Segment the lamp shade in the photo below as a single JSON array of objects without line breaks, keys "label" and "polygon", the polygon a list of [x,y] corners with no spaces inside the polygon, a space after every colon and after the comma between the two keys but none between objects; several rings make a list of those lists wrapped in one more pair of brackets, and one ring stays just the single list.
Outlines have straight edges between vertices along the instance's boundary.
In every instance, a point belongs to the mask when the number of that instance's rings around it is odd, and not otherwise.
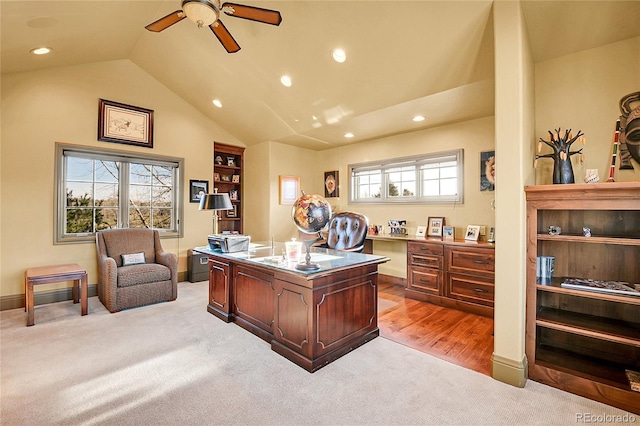
[{"label": "lamp shade", "polygon": [[199,206],[199,210],[232,210],[233,206],[228,193],[215,193],[211,194],[206,194],[201,197]]},{"label": "lamp shade", "polygon": [[211,1],[205,0],[184,0],[182,3],[182,8],[187,17],[194,22],[201,28],[205,26],[209,26],[217,20],[219,16],[219,9]]}]

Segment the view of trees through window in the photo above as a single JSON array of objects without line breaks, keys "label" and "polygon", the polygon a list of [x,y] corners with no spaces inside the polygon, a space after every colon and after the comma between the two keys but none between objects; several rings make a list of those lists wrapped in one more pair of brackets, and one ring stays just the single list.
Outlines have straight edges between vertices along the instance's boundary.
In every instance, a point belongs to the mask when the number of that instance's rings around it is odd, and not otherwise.
[{"label": "view of trees through window", "polygon": [[[65,212],[65,234],[90,233],[105,229],[121,227],[171,229],[174,222],[174,167],[140,163],[132,163],[70,156],[65,156],[66,165],[65,191],[66,195]],[[125,222],[119,225],[119,218]]]}]

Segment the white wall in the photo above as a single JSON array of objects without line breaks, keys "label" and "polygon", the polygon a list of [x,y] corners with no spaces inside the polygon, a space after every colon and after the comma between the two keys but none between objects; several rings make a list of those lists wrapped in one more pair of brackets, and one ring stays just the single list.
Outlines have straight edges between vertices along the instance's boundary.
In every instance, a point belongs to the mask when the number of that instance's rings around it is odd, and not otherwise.
[{"label": "white wall", "polygon": [[[26,268],[51,264],[78,263],[88,270],[90,285],[97,282],[96,252],[94,244],[53,245],[54,146],[56,142],[109,148],[185,158],[184,193],[184,239],[162,239],[164,249],[180,253],[180,271],[186,271],[186,252],[189,248],[206,243],[206,235],[211,231],[211,215],[197,210],[198,205],[188,202],[188,179],[212,180],[213,140],[243,145],[127,59],[109,62],[2,75],[1,179],[2,213],[0,220],[0,296],[23,294],[23,276]],[[97,141],[98,98],[142,107],[154,110],[154,149]]]}]

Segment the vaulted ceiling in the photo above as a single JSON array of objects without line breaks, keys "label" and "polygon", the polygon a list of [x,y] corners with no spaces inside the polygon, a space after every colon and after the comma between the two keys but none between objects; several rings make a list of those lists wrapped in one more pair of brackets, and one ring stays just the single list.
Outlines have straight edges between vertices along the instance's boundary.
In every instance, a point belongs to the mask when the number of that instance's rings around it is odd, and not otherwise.
[{"label": "vaulted ceiling", "polygon": [[[494,101],[492,0],[461,1],[343,1],[309,0],[281,1],[251,0],[236,2],[279,11],[283,19],[279,27],[223,15],[221,19],[242,49],[229,55],[211,32],[186,19],[159,33],[148,32],[144,26],[182,7],[180,1],[5,1],[0,2],[1,26],[1,70],[6,73],[121,59],[129,59],[247,145],[273,141],[319,150],[454,122],[493,115]],[[626,1],[523,1],[534,59],[541,61],[640,35],[640,0]],[[344,63],[336,63],[330,55],[335,48],[343,48],[348,56]],[[34,56],[28,51],[43,44],[54,49],[50,55]],[[284,87],[279,80],[283,74],[291,77],[292,87]],[[421,123],[410,120],[418,113],[426,118]],[[213,106],[212,99],[221,100],[223,108]],[[350,139],[343,137],[348,131],[355,135]]]}]

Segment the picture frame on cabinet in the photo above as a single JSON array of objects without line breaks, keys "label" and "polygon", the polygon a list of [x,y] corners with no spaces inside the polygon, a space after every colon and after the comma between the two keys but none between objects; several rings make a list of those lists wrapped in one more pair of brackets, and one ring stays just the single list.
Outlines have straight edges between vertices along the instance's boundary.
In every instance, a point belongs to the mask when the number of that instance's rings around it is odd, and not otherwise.
[{"label": "picture frame on cabinet", "polygon": [[226,217],[229,218],[236,218],[238,217],[237,212],[237,206],[235,203],[232,210],[225,210]]},{"label": "picture frame on cabinet", "polygon": [[190,180],[190,192],[189,190],[190,198],[190,203],[199,203],[203,195],[208,194],[209,182],[201,180]]},{"label": "picture frame on cabinet", "polygon": [[240,175],[234,174],[232,177],[232,183],[240,183]]},{"label": "picture frame on cabinet", "polygon": [[235,156],[228,156],[227,159],[227,166],[232,167],[236,167]]},{"label": "picture frame on cabinet", "polygon": [[452,241],[455,239],[455,227],[448,226],[444,226],[443,229],[443,237],[445,240]]},{"label": "picture frame on cabinet", "polygon": [[221,175],[221,181],[224,182],[230,182],[231,180],[231,176],[229,175]]},{"label": "picture frame on cabinet", "polygon": [[153,148],[153,110],[120,103],[99,98],[98,137],[99,141],[111,142]]},{"label": "picture frame on cabinet", "polygon": [[467,228],[465,235],[465,240],[468,241],[475,241],[477,242],[479,237],[480,231],[480,226],[476,225],[468,225]]},{"label": "picture frame on cabinet", "polygon": [[233,189],[229,191],[229,196],[230,200],[235,201],[239,200],[238,199],[238,190],[234,189]]},{"label": "picture frame on cabinet", "polygon": [[213,175],[214,181],[216,182],[220,182],[220,174],[216,172]]},{"label": "picture frame on cabinet", "polygon": [[427,236],[432,237],[443,237],[443,229],[445,218],[443,217],[429,217],[427,227]]},{"label": "picture frame on cabinet", "polygon": [[418,226],[416,232],[415,236],[420,237],[424,237],[426,234],[427,226]]}]

